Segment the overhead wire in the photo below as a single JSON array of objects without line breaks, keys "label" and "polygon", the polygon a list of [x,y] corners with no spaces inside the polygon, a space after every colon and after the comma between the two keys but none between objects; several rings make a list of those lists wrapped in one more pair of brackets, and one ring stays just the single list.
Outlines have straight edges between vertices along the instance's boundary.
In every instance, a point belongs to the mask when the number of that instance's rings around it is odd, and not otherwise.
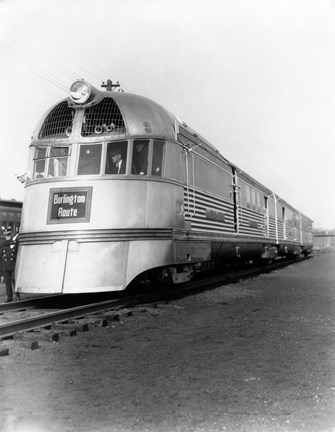
[{"label": "overhead wire", "polygon": [[7,57],[18,63],[22,63],[32,72],[38,76],[42,79],[46,81],[50,84],[53,85],[63,91],[67,91],[67,90],[63,83],[56,78],[44,72],[43,74],[38,71],[34,65],[31,65],[29,62],[25,61],[17,55],[3,47],[0,47],[0,52]]},{"label": "overhead wire", "polygon": [[[64,37],[60,34],[55,35],[51,33],[51,28],[48,32],[48,37],[51,42],[55,42],[59,45],[65,44],[67,50],[75,54],[76,58],[80,61],[77,68],[73,68],[69,69],[68,67],[63,65],[59,60],[56,60],[58,63],[70,71],[73,75],[72,79],[76,79],[83,78],[82,72],[86,72],[89,76],[94,78],[94,80],[100,83],[107,80],[111,78],[110,73],[103,69],[100,64],[96,63],[92,61],[91,57],[84,56],[79,50],[72,46],[68,39],[64,39]],[[77,64],[73,55],[71,55],[71,59],[73,63]],[[122,89],[128,90],[128,87],[122,84]],[[91,66],[89,70],[85,65],[85,63]],[[102,79],[102,75],[106,77],[105,79]],[[22,27],[23,32],[26,27]],[[24,38],[21,36],[22,40]],[[77,72],[80,70],[80,73]]]},{"label": "overhead wire", "polygon": [[[47,81],[51,83],[54,81],[54,85],[60,88],[65,92],[67,88],[66,80],[63,79],[63,72],[59,74],[55,74],[54,70],[57,70],[57,60],[55,65],[53,66],[53,71],[50,71],[50,67],[45,63],[45,59],[49,54],[42,52],[43,56],[41,56],[37,49],[33,45],[29,45],[17,32],[13,31],[14,35],[14,41],[19,45],[20,49],[13,50],[3,44],[0,50],[5,55],[12,58],[14,60],[25,65],[32,71],[36,74],[41,77],[41,72],[43,73],[42,78]],[[30,59],[25,56],[29,53]],[[16,53],[21,53],[20,56]],[[16,48],[14,43],[14,49]],[[40,63],[42,60],[42,66]],[[11,42],[13,39],[11,37]]]},{"label": "overhead wire", "polygon": [[49,52],[33,43],[28,41],[27,38],[22,36],[18,31],[7,26],[5,26],[16,38],[20,40],[20,46],[25,45],[29,51],[29,55],[34,54],[36,58],[41,58],[39,59],[45,60],[45,58],[49,59],[54,65],[61,72],[72,80],[76,77],[75,72],[69,68],[66,64],[64,64],[58,59],[52,56]]},{"label": "overhead wire", "polygon": [[[23,73],[18,69],[14,67],[8,62],[0,62],[0,70],[5,70],[13,76],[17,77],[17,82],[19,82],[34,86],[37,89],[41,90],[41,81],[39,76],[35,74],[31,74]],[[48,90],[49,95],[52,95],[54,98],[59,99],[60,95],[59,91],[52,85]],[[10,62],[12,61],[8,56]],[[63,89],[62,92],[63,95]]]},{"label": "overhead wire", "polygon": [[[19,37],[28,45],[29,45],[29,49],[34,48],[36,55],[43,58],[46,57],[50,59],[55,63],[57,68],[60,73],[66,75],[70,80],[78,79],[82,77],[82,71],[84,71],[90,75],[93,75],[98,82],[101,82],[101,75],[96,75],[92,70],[87,68],[81,63],[78,68],[71,68],[67,65],[63,64],[60,60],[50,55],[50,53],[34,44],[32,42],[27,44],[26,38],[17,32],[17,30],[11,29],[7,26],[8,29]],[[48,34],[48,39],[51,43],[55,43],[57,47],[57,45],[64,45],[66,49],[71,51],[95,68],[98,69],[97,67],[91,60],[84,56],[77,50],[69,44],[69,39],[62,40],[61,35],[58,33],[56,38],[49,29]],[[25,33],[25,26],[21,26],[21,31]],[[71,57],[72,62],[75,63],[73,55]],[[80,70],[80,73],[77,72]]]},{"label": "overhead wire", "polygon": [[[14,39],[24,53],[28,53],[32,58],[27,60],[27,57],[18,55],[21,50],[17,49],[14,53],[14,50],[4,46],[0,46],[0,53],[15,62],[20,63],[24,66],[36,76],[42,79],[49,84],[57,88],[63,92],[68,92],[68,80],[73,81],[82,77],[82,72],[85,71],[90,77],[92,76],[101,83],[101,75],[98,78],[97,71],[102,72],[110,80],[109,74],[96,64],[89,58],[83,55],[66,41],[66,48],[71,51],[85,63],[91,65],[91,68],[87,68],[82,62],[74,68],[64,64],[63,62],[53,56],[47,51],[38,46],[24,37],[16,30],[5,24],[5,26],[11,37],[11,43]],[[53,39],[59,46],[59,35],[55,39],[49,31],[48,34],[49,39]],[[79,75],[75,69],[81,70]],[[123,84],[120,88],[127,89]],[[24,32],[24,26],[19,28]],[[46,64],[45,60],[49,60],[49,64]],[[97,70],[93,72],[92,67]],[[73,54],[71,57],[74,60]],[[51,65],[52,71],[50,69]]]},{"label": "overhead wire", "polygon": [[35,66],[24,60],[14,53],[8,50],[4,47],[0,47],[0,53],[1,53],[7,57],[18,63],[24,64],[29,70],[50,84],[53,85],[63,91],[67,91],[67,89],[65,85],[61,81],[57,79],[57,77],[51,75],[44,71],[44,73],[43,74],[39,72]]}]

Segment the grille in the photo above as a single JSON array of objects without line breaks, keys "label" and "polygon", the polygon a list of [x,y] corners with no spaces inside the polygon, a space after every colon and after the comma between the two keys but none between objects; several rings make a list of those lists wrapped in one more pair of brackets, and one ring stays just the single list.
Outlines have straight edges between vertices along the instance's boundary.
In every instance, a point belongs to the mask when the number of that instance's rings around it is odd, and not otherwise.
[{"label": "grille", "polygon": [[265,228],[265,222],[264,215],[253,210],[244,207],[239,209],[239,230],[240,234],[259,235],[266,236]]},{"label": "grille", "polygon": [[82,126],[81,135],[85,137],[90,136],[105,135],[125,133],[126,130],[123,118],[119,108],[113,99],[109,98],[104,98],[100,103],[92,107],[85,109],[85,113]]},{"label": "grille", "polygon": [[65,138],[69,137],[72,131],[72,125],[74,114],[74,109],[68,107],[68,103],[65,101],[59,104],[50,112],[45,120],[39,133],[39,139],[52,137],[55,138]]},{"label": "grille", "polygon": [[[184,190],[185,220],[190,221],[193,230],[221,233],[231,233],[235,231],[234,224],[233,204],[227,201],[201,192],[192,188],[188,190],[185,188]],[[215,215],[221,216],[223,217],[212,217],[211,212]]]}]

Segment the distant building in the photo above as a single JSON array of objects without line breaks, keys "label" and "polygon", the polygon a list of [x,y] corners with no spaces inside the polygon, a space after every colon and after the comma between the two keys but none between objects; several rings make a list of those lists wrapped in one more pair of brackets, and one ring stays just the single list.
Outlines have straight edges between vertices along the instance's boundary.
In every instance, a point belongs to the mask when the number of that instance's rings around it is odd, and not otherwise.
[{"label": "distant building", "polygon": [[22,209],[22,202],[14,200],[6,200],[0,198],[0,240],[4,239],[3,238],[1,227],[11,227],[14,235],[18,233],[20,225]]},{"label": "distant building", "polygon": [[318,248],[323,249],[328,248],[335,249],[335,230],[331,231],[315,231],[314,234],[314,242],[315,248]]}]

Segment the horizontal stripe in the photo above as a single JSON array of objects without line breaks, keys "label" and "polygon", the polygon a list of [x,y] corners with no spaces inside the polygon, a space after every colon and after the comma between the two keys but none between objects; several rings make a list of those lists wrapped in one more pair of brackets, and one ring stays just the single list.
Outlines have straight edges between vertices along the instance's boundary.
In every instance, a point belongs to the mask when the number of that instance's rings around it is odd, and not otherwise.
[{"label": "horizontal stripe", "polygon": [[67,240],[74,240],[80,242],[112,241],[149,240],[172,240],[173,236],[173,232],[172,229],[123,229],[103,230],[81,230],[57,231],[43,232],[21,233],[19,237],[19,245],[31,244],[52,243],[56,241]]}]

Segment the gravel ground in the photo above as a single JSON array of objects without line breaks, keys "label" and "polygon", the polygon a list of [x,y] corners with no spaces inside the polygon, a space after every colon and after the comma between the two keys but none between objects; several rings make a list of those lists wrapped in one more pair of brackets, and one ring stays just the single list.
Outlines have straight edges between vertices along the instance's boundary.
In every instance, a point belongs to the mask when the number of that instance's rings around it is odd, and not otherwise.
[{"label": "gravel ground", "polygon": [[186,432],[190,431],[269,432],[285,431],[318,432],[335,432],[335,329],[334,320],[335,298],[335,253],[317,255],[313,258],[272,273],[170,302],[138,307],[131,316],[127,316],[105,328],[95,327],[74,337],[64,337],[54,343],[39,341],[40,349],[31,350],[26,340],[1,343],[9,347],[9,356],[0,357],[0,430],[4,432],[88,431],[107,432]]}]

